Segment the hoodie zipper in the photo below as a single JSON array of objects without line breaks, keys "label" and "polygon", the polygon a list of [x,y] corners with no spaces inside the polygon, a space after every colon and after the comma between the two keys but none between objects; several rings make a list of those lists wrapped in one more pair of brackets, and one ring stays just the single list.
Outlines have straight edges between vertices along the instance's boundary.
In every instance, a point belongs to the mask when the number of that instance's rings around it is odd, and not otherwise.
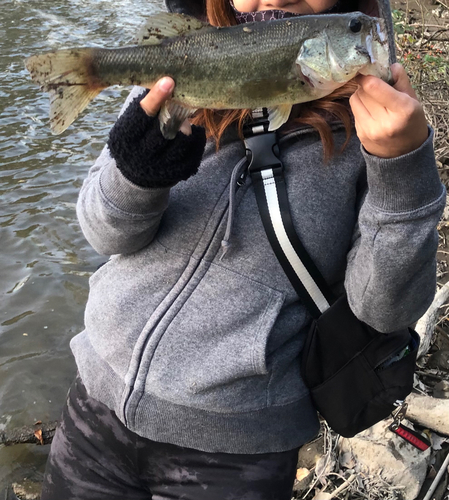
[{"label": "hoodie zipper", "polygon": [[[155,325],[152,326],[151,331],[157,329],[160,323],[173,304],[179,297],[195,276],[198,269],[204,257],[209,251],[212,245],[216,240],[217,233],[222,224],[229,207],[229,196],[227,202],[218,218],[215,228],[213,232],[205,246],[204,250],[198,258],[196,266],[192,270],[189,277],[183,287],[178,293],[166,310],[161,316]],[[135,391],[135,383],[140,371],[143,356],[145,355],[147,345],[151,335],[149,332],[144,346],[141,349],[138,364],[134,372],[133,383],[127,389],[127,393],[123,399],[122,408],[122,415],[124,424],[128,426],[129,424],[129,420],[134,418],[138,405],[138,403],[130,416],[128,418],[129,410],[129,403],[131,398]],[[238,189],[244,185],[248,174],[248,168],[245,169],[236,182],[234,188]],[[229,184],[224,191],[229,193]],[[241,160],[234,165],[235,168]],[[145,392],[141,389],[142,394]]]}]

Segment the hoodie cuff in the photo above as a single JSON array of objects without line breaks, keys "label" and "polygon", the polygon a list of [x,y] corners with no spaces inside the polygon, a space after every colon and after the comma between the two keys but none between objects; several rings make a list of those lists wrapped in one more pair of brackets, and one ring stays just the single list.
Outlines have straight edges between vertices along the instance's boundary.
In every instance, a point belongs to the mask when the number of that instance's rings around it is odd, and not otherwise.
[{"label": "hoodie cuff", "polygon": [[167,207],[169,196],[169,188],[145,188],[137,185],[125,177],[116,167],[113,168],[103,168],[100,172],[99,178],[101,194],[107,205],[121,212],[132,215],[138,218],[146,216],[162,211]]},{"label": "hoodie cuff", "polygon": [[442,186],[437,169],[433,146],[433,129],[428,126],[429,132],[427,140],[416,150],[396,158],[384,159],[370,154],[361,146],[362,151],[367,167],[368,194],[366,200],[370,205],[389,212],[403,212],[418,209],[434,201],[441,196]]},{"label": "hoodie cuff", "polygon": [[108,147],[112,157],[116,163],[117,167],[128,180],[141,187],[150,188],[170,187],[182,180],[186,180],[197,172],[203,154],[206,141],[205,131],[202,127],[192,126],[192,133],[189,137],[179,131],[173,140],[165,139],[160,130],[158,117],[149,117],[140,106],[140,101],[146,96],[147,92],[135,98],[113,126],[109,134]]}]

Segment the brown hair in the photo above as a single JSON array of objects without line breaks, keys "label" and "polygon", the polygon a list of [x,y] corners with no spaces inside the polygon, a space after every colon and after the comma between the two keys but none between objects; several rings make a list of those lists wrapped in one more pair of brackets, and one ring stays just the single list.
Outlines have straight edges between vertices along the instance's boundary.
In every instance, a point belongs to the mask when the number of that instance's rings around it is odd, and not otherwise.
[{"label": "brown hair", "polygon": [[[342,122],[346,131],[346,140],[341,149],[343,150],[350,138],[352,121],[349,106],[347,101],[358,86],[353,82],[349,82],[331,94],[321,99],[296,105],[294,122],[312,127],[319,133],[323,146],[324,158],[326,162],[334,153],[334,142],[331,128],[325,117],[326,115],[332,119],[336,119]],[[228,126],[236,123],[239,134],[243,139],[242,130],[246,118],[250,116],[251,110],[220,110],[202,109],[191,120],[193,124],[205,127],[208,138],[214,138],[218,149],[221,137]],[[237,24],[229,0],[206,0],[206,10],[209,23],[215,26],[229,26]]]}]

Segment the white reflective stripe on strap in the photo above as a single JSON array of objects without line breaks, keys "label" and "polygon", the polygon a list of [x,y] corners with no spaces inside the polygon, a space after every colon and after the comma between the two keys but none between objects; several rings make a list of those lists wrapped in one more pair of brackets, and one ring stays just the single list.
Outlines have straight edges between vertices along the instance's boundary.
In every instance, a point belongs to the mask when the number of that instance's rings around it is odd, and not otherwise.
[{"label": "white reflective stripe on strap", "polygon": [[321,313],[330,307],[328,302],[302,262],[298,256],[287,235],[282,218],[277,193],[275,181],[272,169],[268,169],[261,172],[270,217],[276,236],[283,251],[291,266]]}]

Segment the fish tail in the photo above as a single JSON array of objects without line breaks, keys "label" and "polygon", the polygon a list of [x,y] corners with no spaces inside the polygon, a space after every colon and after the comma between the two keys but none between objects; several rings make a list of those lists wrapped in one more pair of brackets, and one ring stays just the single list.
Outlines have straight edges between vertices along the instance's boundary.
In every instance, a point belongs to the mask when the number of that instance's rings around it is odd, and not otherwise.
[{"label": "fish tail", "polygon": [[43,90],[50,93],[50,124],[53,134],[59,134],[66,130],[69,126],[87,106],[107,85],[102,84],[95,75],[94,66],[95,49],[88,48],[84,49],[68,49],[29,57],[24,63],[34,81],[41,85]]}]

